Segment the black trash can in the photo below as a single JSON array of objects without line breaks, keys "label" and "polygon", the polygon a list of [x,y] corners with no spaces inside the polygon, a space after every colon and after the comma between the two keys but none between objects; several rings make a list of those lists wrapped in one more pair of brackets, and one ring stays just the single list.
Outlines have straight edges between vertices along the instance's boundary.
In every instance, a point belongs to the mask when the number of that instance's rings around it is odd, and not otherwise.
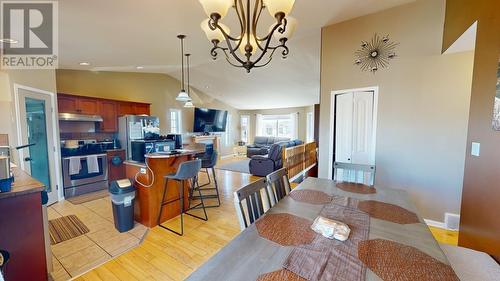
[{"label": "black trash can", "polygon": [[113,214],[115,227],[119,232],[126,232],[134,227],[134,211],[135,189],[134,187],[128,179],[122,179],[124,180],[113,181],[110,185],[108,190],[109,190],[111,197],[113,210]]}]

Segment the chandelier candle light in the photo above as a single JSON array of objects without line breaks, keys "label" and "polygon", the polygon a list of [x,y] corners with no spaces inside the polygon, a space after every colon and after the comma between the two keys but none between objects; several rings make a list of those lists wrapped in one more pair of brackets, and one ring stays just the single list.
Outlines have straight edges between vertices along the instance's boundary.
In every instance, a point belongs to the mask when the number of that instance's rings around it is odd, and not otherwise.
[{"label": "chandelier candle light", "polygon": [[[191,54],[185,54],[187,63],[187,91],[189,98],[190,96],[190,58]],[[186,108],[194,108],[191,97],[190,100],[186,101],[185,105],[183,106]]]},{"label": "chandelier candle light", "polygon": [[183,43],[186,36],[184,35],[178,35],[177,38],[179,38],[181,43],[181,68],[182,78],[181,83],[182,83],[180,92],[176,98],[177,101],[182,102],[186,102],[191,101],[191,99],[188,94],[185,90],[184,75],[184,45]]},{"label": "chandelier candle light", "polygon": [[[293,35],[297,22],[294,18],[288,16],[293,7],[295,0],[246,0],[246,4],[244,4],[245,0],[199,0],[209,18],[201,22],[201,27],[205,33],[209,41],[213,42],[213,47],[210,52],[213,58],[216,59],[219,51],[223,52],[228,62],[233,66],[245,68],[249,73],[252,68],[267,66],[272,59],[273,55],[276,50],[281,49],[281,54],[284,59],[288,56],[289,50],[286,44],[290,37]],[[230,7],[235,9],[240,25],[240,33],[236,36],[231,36],[229,28],[220,22],[227,14]],[[267,35],[260,37],[257,35],[258,23],[262,12],[266,7],[270,15],[276,19],[276,23],[272,24]],[[227,41],[224,46],[221,45],[223,41]],[[269,51],[269,56],[264,58]],[[251,12],[253,3],[253,12]]]}]

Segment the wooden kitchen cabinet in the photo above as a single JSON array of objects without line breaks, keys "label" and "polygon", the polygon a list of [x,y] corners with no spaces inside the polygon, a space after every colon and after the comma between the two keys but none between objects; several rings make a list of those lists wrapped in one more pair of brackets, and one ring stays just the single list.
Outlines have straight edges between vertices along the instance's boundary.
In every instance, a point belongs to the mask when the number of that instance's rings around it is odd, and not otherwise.
[{"label": "wooden kitchen cabinet", "polygon": [[139,103],[135,103],[134,106],[134,111],[135,115],[150,115],[150,104]]},{"label": "wooden kitchen cabinet", "polygon": [[98,112],[98,99],[60,94],[58,94],[58,109],[60,113],[72,113],[81,114],[96,115]]},{"label": "wooden kitchen cabinet", "polygon": [[95,99],[91,98],[78,98],[78,112],[81,114],[95,115],[98,114],[98,105],[99,101]]},{"label": "wooden kitchen cabinet", "polygon": [[135,115],[134,104],[135,103],[129,102],[123,102],[123,101],[118,103],[118,114],[119,116],[130,115]]},{"label": "wooden kitchen cabinet", "polygon": [[107,151],[108,167],[108,180],[111,184],[112,181],[123,179],[126,178],[126,173],[125,166],[123,162],[124,161],[126,160],[125,154],[125,150],[123,149],[117,149],[115,150],[111,150]]},{"label": "wooden kitchen cabinet", "polygon": [[117,117],[118,119],[117,103],[116,101],[108,100],[101,100],[98,104],[98,114],[103,117],[103,121],[99,125],[99,132],[118,132],[118,124]]},{"label": "wooden kitchen cabinet", "polygon": [[67,96],[59,94],[57,98],[58,102],[58,109],[60,113],[78,113],[78,104],[77,106],[78,101],[77,97],[71,96]]}]

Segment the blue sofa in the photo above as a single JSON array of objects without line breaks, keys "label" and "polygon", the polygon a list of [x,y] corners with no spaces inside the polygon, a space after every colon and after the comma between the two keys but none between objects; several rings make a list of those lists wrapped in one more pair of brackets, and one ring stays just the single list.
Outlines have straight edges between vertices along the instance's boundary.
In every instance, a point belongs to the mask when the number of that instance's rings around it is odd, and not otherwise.
[{"label": "blue sofa", "polygon": [[291,140],[289,138],[277,137],[256,136],[254,139],[254,143],[247,146],[247,157],[250,158],[255,155],[267,155],[271,146],[272,145],[279,142],[287,141]]},{"label": "blue sofa", "polygon": [[257,176],[266,176],[271,173],[283,167],[283,162],[282,155],[283,149],[303,144],[303,142],[299,140],[293,140],[291,141],[284,141],[273,144],[269,149],[267,155],[253,155],[249,163],[249,169],[251,174]]}]

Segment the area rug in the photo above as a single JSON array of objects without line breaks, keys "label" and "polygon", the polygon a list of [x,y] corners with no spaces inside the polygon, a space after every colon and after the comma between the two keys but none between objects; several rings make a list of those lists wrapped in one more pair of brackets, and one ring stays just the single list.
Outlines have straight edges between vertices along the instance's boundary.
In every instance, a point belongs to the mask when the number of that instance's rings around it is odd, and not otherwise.
[{"label": "area rug", "polygon": [[49,232],[52,246],[54,245],[70,239],[75,238],[89,232],[88,228],[77,216],[73,215],[68,215],[70,216],[66,216],[51,220],[49,220]]},{"label": "area rug", "polygon": [[216,167],[218,169],[222,170],[226,170],[236,172],[245,173],[250,174],[249,167],[249,165],[250,159],[244,159],[242,160],[236,161],[224,164]]},{"label": "area rug", "polygon": [[103,198],[108,196],[109,194],[108,190],[102,190],[94,192],[81,195],[65,199],[67,200],[72,203],[72,204],[77,205],[92,201]]}]

